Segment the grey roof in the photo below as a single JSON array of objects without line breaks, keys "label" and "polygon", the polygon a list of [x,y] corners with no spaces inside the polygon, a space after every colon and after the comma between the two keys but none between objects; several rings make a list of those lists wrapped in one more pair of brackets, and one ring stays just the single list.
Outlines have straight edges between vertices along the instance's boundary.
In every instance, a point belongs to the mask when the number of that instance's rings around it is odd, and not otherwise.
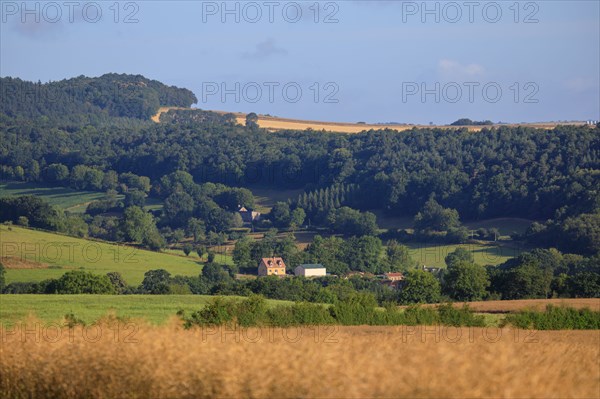
[{"label": "grey roof", "polygon": [[305,269],[313,269],[326,268],[321,264],[301,264],[300,267],[303,267]]}]

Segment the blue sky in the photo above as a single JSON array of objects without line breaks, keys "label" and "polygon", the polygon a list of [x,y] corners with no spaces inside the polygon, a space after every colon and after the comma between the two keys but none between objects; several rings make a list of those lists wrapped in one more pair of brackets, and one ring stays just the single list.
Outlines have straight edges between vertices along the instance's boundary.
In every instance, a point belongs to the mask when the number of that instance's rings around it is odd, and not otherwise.
[{"label": "blue sky", "polygon": [[109,72],[134,73],[193,90],[199,99],[198,108],[261,113],[313,120],[419,123],[449,123],[461,117],[507,122],[600,119],[600,1],[476,2],[462,2],[344,1],[266,2],[139,1],[118,3],[118,16],[113,2],[76,2],[71,10],[61,2],[28,2],[26,11],[19,2],[1,0],[0,75],[38,81],[58,80],[80,75],[97,76]]}]

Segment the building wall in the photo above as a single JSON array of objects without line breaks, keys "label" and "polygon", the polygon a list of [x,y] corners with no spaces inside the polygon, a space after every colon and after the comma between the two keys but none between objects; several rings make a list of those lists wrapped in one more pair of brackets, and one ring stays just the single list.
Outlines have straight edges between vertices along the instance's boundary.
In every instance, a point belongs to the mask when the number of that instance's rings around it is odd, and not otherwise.
[{"label": "building wall", "polygon": [[[264,264],[260,264],[258,270],[258,275],[260,276],[275,275],[285,275],[285,267],[275,268],[267,268]],[[277,271],[277,273],[274,272]]]},{"label": "building wall", "polygon": [[308,277],[313,276],[325,276],[326,272],[325,268],[313,269],[305,269],[299,266],[295,268],[295,274],[299,276],[304,276]]},{"label": "building wall", "polygon": [[281,267],[282,268],[271,268],[268,270],[268,274],[271,275],[285,275],[285,268]]},{"label": "building wall", "polygon": [[320,268],[318,269],[304,269],[304,275],[308,277],[309,276],[324,276],[326,275],[326,271],[324,268]]}]

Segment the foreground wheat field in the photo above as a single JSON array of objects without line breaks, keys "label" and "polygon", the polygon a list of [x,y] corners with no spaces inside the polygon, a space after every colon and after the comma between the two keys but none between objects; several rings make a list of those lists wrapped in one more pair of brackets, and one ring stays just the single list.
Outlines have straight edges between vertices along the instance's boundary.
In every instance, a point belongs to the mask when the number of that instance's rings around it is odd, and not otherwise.
[{"label": "foreground wheat field", "polygon": [[394,397],[399,398],[479,397],[494,398],[597,398],[600,392],[600,333],[596,331],[547,331],[543,332],[503,329],[435,327],[325,327],[317,328],[221,330],[212,328],[184,330],[174,322],[164,327],[101,324],[94,327],[57,330],[47,326],[38,326],[38,334],[31,324],[26,335],[19,328],[3,331],[0,361],[0,396],[8,398],[214,398],[295,398],[299,397],[348,398]]}]

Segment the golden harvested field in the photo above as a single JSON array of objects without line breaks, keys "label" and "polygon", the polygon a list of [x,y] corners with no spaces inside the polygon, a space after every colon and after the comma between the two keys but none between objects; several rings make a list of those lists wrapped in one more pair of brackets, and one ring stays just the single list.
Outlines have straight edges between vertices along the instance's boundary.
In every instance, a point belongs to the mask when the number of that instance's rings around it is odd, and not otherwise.
[{"label": "golden harvested field", "polygon": [[[345,133],[353,134],[372,129],[374,130],[391,129],[401,131],[411,129],[414,127],[420,128],[433,127],[428,125],[405,125],[393,124],[389,125],[379,124],[362,124],[354,123],[334,122],[302,120],[286,118],[282,118],[259,115],[258,123],[260,127],[273,131],[282,130],[301,130],[312,129],[316,131],[320,131],[324,130],[328,132]],[[238,124],[245,124],[246,114],[240,113],[234,113]],[[473,131],[478,131],[482,128],[477,126],[467,127]],[[459,127],[453,126],[435,126],[450,129],[456,129]]]},{"label": "golden harvested field", "polygon": [[68,332],[39,327],[39,342],[35,342],[35,332],[22,336],[18,330],[3,331],[0,361],[0,396],[8,398],[236,398],[366,398],[383,397],[406,398],[597,398],[600,392],[599,331],[548,331],[542,332],[502,329],[482,329],[427,327],[333,327],[323,328],[222,330],[212,329],[185,331],[174,322],[166,327],[124,326],[119,330],[106,324],[84,330],[78,327]]},{"label": "golden harvested field", "polygon": [[[578,309],[588,308],[595,311],[600,311],[600,298],[560,298],[558,299],[537,299],[515,300],[482,301],[478,302],[468,302],[464,303],[460,302],[452,303],[456,307],[460,307],[466,304],[474,311],[478,313],[506,313],[515,312],[523,310],[534,310],[543,311],[547,305],[561,306],[565,306]],[[424,305],[425,306],[438,306],[434,304]]]},{"label": "golden harvested field", "polygon": [[[432,128],[453,129],[466,128],[470,131],[477,132],[488,126],[462,126],[440,125],[389,124],[366,124],[335,122],[303,120],[259,115],[258,123],[260,127],[273,131],[282,130],[299,130],[312,129],[318,131],[322,131],[353,134],[361,132],[365,130],[374,130],[391,129],[401,131],[408,130],[414,128]],[[568,123],[556,122],[542,123],[508,124],[501,126],[524,126],[545,129],[552,129],[559,125],[572,124],[579,125],[585,122],[572,122]],[[238,124],[245,124],[246,113],[234,113]],[[227,113],[222,111],[212,111],[219,113]],[[501,125],[492,125],[496,127]]]},{"label": "golden harvested field", "polygon": [[[439,128],[453,130],[462,128],[466,128],[470,131],[477,132],[488,126],[468,126],[434,125],[398,124],[377,124],[334,122],[305,120],[259,115],[258,123],[260,127],[271,131],[286,130],[301,130],[312,129],[316,131],[322,131],[340,133],[355,134],[367,130],[374,130],[391,129],[399,131],[408,130],[414,128]],[[552,129],[559,125],[583,125],[584,122],[543,122],[539,123],[509,124],[497,125],[493,125],[494,127],[503,126],[524,126],[545,129]],[[159,123],[161,114],[167,112],[172,109],[179,110],[193,110],[196,108],[166,107],[160,107],[157,113],[151,117],[152,121]],[[231,112],[214,110],[210,112],[222,114],[231,113],[235,115],[238,124],[245,125],[246,119],[246,114],[239,112]]]}]

